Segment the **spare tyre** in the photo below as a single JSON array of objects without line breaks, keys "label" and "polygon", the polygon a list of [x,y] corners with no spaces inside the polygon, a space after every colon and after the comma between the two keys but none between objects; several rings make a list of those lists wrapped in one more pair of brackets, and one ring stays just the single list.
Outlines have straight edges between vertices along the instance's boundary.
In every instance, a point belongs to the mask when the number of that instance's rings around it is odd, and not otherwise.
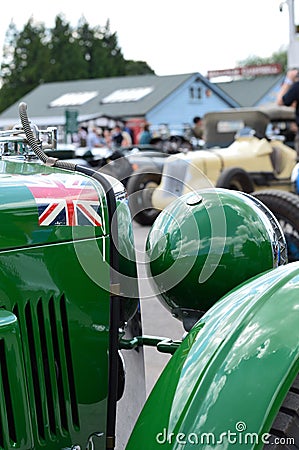
[{"label": "spare tyre", "polygon": [[262,201],[275,216],[278,220],[284,233],[287,242],[288,258],[289,262],[291,262],[299,260],[299,199],[298,195],[289,192],[277,190],[262,190],[250,194]]}]

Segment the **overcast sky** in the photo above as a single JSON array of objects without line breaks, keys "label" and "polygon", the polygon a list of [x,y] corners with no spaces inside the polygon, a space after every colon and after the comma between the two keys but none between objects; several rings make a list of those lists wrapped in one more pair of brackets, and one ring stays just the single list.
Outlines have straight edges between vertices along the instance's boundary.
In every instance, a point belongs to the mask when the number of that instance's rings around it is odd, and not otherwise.
[{"label": "overcast sky", "polygon": [[[27,1],[9,3],[2,9],[0,17],[0,48],[2,49],[5,33],[12,19],[20,31],[31,16],[37,21],[41,21],[48,27],[53,27],[55,16],[62,13],[68,22],[75,26],[83,14],[90,26],[105,25],[107,19],[110,19],[111,32],[116,30],[119,44],[126,59],[145,60],[157,75],[163,75],[199,72],[205,76],[208,70],[233,68],[241,60],[253,55],[264,57],[270,56],[275,52],[287,47],[289,36],[288,8],[284,5],[283,12],[279,11],[280,0],[187,0],[180,1],[168,0],[151,0],[147,2],[132,0],[86,0],[82,1],[66,0],[52,0],[46,3],[39,0],[25,0]],[[298,4],[299,11],[299,0],[295,0]]]}]

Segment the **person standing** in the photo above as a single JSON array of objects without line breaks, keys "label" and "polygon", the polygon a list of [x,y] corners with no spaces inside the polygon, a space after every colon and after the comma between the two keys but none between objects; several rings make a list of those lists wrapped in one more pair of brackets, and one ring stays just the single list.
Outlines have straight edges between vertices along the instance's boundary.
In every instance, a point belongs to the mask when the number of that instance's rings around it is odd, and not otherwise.
[{"label": "person standing", "polygon": [[87,146],[89,150],[92,150],[92,148],[101,147],[102,147],[105,145],[105,141],[102,135],[102,130],[99,130],[95,127],[88,132],[87,137]]},{"label": "person standing", "polygon": [[117,124],[112,131],[111,136],[112,140],[112,144],[114,148],[118,148],[122,146],[123,140],[123,136],[121,127]]},{"label": "person standing", "polygon": [[[290,69],[287,73],[283,83],[279,92],[277,96],[277,104],[281,106],[283,105],[288,106],[295,106],[295,118],[297,129],[299,129],[299,76],[298,78],[299,73],[298,69]],[[294,141],[295,145],[295,149],[297,153],[297,160],[299,160],[299,135],[297,130],[297,133]]]},{"label": "person standing", "polygon": [[193,129],[192,129],[194,137],[197,139],[203,139],[203,125],[202,118],[199,116],[195,116],[193,119]]},{"label": "person standing", "polygon": [[112,139],[111,132],[107,127],[106,130],[105,128],[103,132],[103,136],[105,140],[105,142],[107,147],[110,148],[112,147]]},{"label": "person standing", "polygon": [[88,131],[86,127],[82,126],[81,126],[78,131],[77,137],[78,139],[78,145],[81,147],[86,147],[87,145],[87,139]]},{"label": "person standing", "polygon": [[150,124],[148,123],[144,123],[141,131],[138,138],[138,142],[141,146],[142,145],[150,144],[152,137],[152,135],[150,129]]}]

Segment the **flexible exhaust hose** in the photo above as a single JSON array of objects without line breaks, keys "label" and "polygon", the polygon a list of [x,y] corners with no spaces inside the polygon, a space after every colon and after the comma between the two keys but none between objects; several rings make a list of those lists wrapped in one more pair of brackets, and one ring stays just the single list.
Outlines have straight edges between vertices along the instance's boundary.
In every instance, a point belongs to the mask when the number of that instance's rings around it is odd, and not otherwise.
[{"label": "flexible exhaust hose", "polygon": [[47,156],[42,149],[34,135],[32,130],[30,126],[29,120],[27,114],[27,107],[26,103],[22,102],[19,105],[19,113],[21,122],[29,145],[37,156],[44,164],[68,170],[75,171],[76,169],[76,165],[72,163],[58,160],[60,159]]}]

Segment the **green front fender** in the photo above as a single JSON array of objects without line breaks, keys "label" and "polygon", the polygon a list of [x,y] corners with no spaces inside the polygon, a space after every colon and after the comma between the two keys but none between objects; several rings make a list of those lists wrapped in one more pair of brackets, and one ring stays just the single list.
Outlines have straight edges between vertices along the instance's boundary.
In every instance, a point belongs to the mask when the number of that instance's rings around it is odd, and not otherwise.
[{"label": "green front fender", "polygon": [[299,263],[293,263],[270,271],[244,284],[224,297],[213,306],[191,330],[166,367],[151,394],[137,422],[128,444],[127,450],[135,450],[140,448],[152,450],[164,448],[181,449],[198,448],[202,449],[253,448],[261,448],[268,439],[267,434],[285,396],[299,370]]}]

